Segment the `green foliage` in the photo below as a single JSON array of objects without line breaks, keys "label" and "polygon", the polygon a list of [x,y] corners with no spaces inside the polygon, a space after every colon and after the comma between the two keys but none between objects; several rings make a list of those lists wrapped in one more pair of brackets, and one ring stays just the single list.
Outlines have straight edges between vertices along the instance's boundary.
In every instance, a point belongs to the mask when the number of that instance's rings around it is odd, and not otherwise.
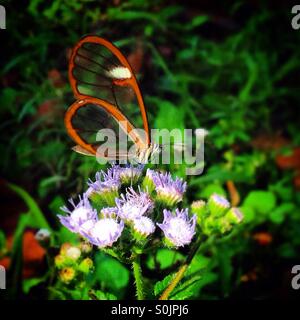
[{"label": "green foliage", "polygon": [[158,249],[155,255],[151,255],[148,257],[147,264],[148,268],[153,269],[155,269],[158,265],[160,269],[164,269],[169,267],[173,265],[175,261],[176,262],[184,260],[183,259],[183,255],[179,252],[167,249]]},{"label": "green foliage", "polygon": [[264,191],[251,191],[245,199],[243,203],[244,206],[252,208],[255,211],[259,214],[265,214],[271,211],[275,207],[276,203],[276,198],[272,192]]},{"label": "green foliage", "polygon": [[96,279],[101,282],[101,287],[105,288],[114,294],[119,298],[123,298],[124,291],[129,281],[129,272],[127,268],[123,266],[120,262],[113,258],[102,253],[98,253],[96,256]]}]

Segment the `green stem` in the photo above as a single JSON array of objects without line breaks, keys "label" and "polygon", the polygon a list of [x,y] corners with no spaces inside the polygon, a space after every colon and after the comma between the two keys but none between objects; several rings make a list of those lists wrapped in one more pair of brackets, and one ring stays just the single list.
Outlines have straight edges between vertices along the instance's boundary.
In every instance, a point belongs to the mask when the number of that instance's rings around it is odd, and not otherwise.
[{"label": "green stem", "polygon": [[168,300],[168,299],[170,295],[177,285],[182,279],[189,265],[194,257],[198,251],[201,244],[202,246],[203,242],[203,238],[199,238],[191,249],[189,254],[186,259],[184,263],[179,269],[175,275],[173,279],[166,289],[164,291],[159,299],[160,300]]},{"label": "green stem", "polygon": [[135,279],[136,291],[137,299],[140,300],[144,300],[144,297],[143,282],[141,269],[140,262],[140,258],[138,255],[135,260],[133,260],[132,264],[134,277]]}]

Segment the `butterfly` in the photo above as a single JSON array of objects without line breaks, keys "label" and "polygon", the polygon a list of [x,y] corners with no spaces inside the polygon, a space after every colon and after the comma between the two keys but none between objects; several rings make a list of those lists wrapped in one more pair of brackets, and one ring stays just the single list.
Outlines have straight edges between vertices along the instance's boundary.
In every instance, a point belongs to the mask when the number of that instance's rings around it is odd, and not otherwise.
[{"label": "butterfly", "polygon": [[[134,157],[138,163],[145,163],[154,155],[159,154],[160,146],[151,142],[147,114],[142,95],[132,68],[128,61],[118,48],[108,41],[98,36],[85,36],[74,47],[71,54],[68,73],[70,84],[76,100],[66,111],[64,121],[67,132],[76,144],[73,150],[82,154],[99,157],[111,161],[129,159],[128,147],[123,149],[118,137],[118,130],[122,130],[129,139],[133,145]],[[106,144],[104,149],[97,140],[97,134],[100,129],[108,129],[115,133],[116,141],[114,141],[118,148],[111,148]],[[134,124],[141,125],[144,130],[137,130]]]}]

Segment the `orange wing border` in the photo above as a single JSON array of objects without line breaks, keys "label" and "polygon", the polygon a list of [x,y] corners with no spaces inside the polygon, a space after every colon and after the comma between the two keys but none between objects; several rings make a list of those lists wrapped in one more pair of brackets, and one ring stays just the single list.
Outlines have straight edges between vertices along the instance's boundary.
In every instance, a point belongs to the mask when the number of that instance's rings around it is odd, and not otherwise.
[{"label": "orange wing border", "polygon": [[97,98],[89,97],[84,99],[75,101],[68,109],[65,114],[64,120],[65,126],[69,135],[76,143],[78,145],[90,153],[96,156],[97,150],[93,146],[93,145],[83,140],[74,128],[72,124],[72,119],[75,114],[79,108],[84,108],[87,104],[92,104],[100,108],[102,108],[108,113],[120,124],[125,123],[126,125],[125,127],[121,126],[122,128],[139,148],[145,148],[145,146],[139,135],[138,136],[133,125],[129,121],[121,112],[120,110],[116,108],[112,105],[105,101],[99,99]]}]

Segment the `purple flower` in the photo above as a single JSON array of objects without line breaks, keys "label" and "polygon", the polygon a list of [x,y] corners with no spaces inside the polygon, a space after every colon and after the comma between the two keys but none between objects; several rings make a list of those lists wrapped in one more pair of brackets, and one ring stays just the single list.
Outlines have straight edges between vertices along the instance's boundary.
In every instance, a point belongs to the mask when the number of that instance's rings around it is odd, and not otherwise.
[{"label": "purple flower", "polygon": [[60,222],[72,232],[81,234],[87,232],[91,228],[92,228],[95,223],[98,219],[96,210],[92,208],[86,195],[84,195],[76,206],[74,202],[71,198],[69,201],[73,207],[73,210],[70,210],[65,206],[60,209],[69,214],[65,216],[58,215]]},{"label": "purple flower", "polygon": [[172,206],[181,201],[184,193],[186,191],[187,183],[183,181],[183,179],[176,177],[174,181],[170,173],[160,173],[153,171],[149,171],[147,175],[151,176],[154,183],[157,194],[157,199],[161,201],[170,206]]},{"label": "purple flower", "polygon": [[111,245],[118,240],[121,235],[122,232],[124,227],[124,223],[123,221],[117,222],[115,219],[111,218],[104,218],[99,220],[94,224],[93,228],[89,230],[89,232],[85,234],[85,237],[93,244],[101,248],[113,246]]},{"label": "purple flower", "polygon": [[147,236],[151,234],[155,231],[155,226],[153,222],[150,218],[143,216],[139,218],[133,220],[133,227],[136,232],[141,236]]},{"label": "purple flower", "polygon": [[196,219],[196,215],[193,215],[191,219],[189,219],[188,214],[188,209],[184,209],[182,210],[176,209],[175,214],[168,210],[164,209],[163,214],[164,212],[164,218],[163,223],[157,224],[163,231],[166,238],[167,242],[176,247],[178,247],[190,244],[192,239],[195,234]]},{"label": "purple flower", "polygon": [[229,208],[230,206],[230,204],[226,198],[217,194],[213,194],[210,199],[220,206],[224,207],[225,208]]},{"label": "purple flower", "polygon": [[119,166],[113,166],[106,171],[106,172],[102,170],[96,173],[94,182],[90,180],[88,181],[88,185],[89,187],[86,193],[88,197],[92,194],[94,193],[98,193],[114,191],[118,190],[120,186],[120,181]]},{"label": "purple flower", "polygon": [[153,208],[153,202],[150,197],[149,194],[140,190],[137,192],[132,188],[128,188],[126,195],[121,194],[121,198],[115,200],[118,210],[118,215],[123,219],[128,220],[132,220],[141,217],[147,213],[151,212]]}]

